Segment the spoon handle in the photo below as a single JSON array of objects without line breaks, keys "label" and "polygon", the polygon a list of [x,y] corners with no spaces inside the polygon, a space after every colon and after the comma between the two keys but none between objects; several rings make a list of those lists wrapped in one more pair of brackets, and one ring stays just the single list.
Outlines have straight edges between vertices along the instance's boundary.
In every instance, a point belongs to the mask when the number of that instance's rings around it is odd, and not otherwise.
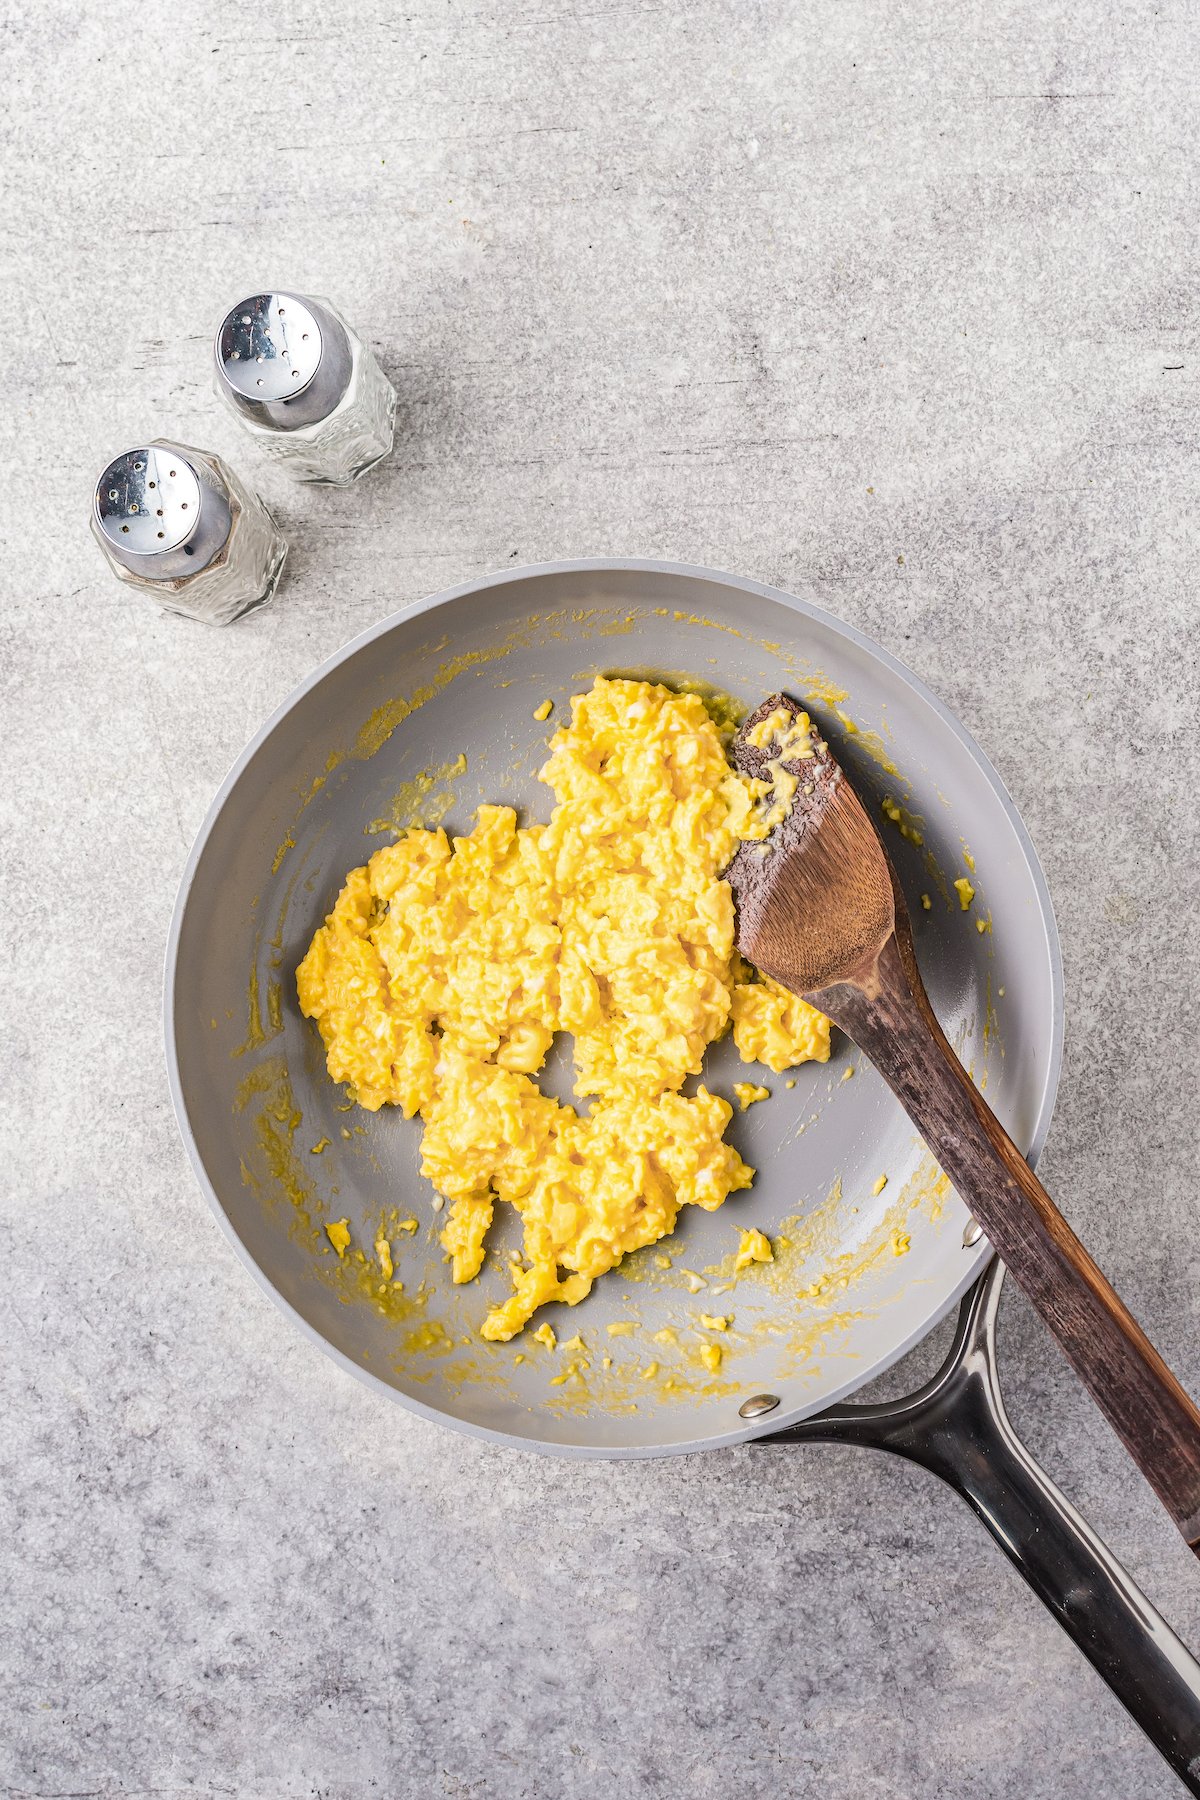
[{"label": "spoon handle", "polygon": [[843,1029],[878,1068],[961,1197],[1061,1345],[1064,1352],[1194,1551],[1200,1556],[1200,1413],[1066,1222],[955,1056],[930,1006],[910,947],[891,935],[867,978],[840,983],[805,996]]}]

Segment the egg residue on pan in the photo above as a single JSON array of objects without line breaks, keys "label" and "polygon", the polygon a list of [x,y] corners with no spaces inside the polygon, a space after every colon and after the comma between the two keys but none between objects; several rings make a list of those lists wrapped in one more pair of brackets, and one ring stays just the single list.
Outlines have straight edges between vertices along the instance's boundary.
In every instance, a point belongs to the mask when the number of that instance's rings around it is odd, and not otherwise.
[{"label": "egg residue on pan", "polygon": [[[692,1098],[679,1092],[687,1076],[700,1074],[705,1049],[730,1028],[744,1062],[760,1060],[776,1071],[829,1056],[829,1020],[745,964],[735,950],[732,892],[720,876],[739,840],[764,838],[796,784],[784,763],[803,758],[808,721],[796,721],[767,782],[748,781],[729,766],[719,731],[700,697],[641,681],[599,679],[572,703],[571,724],[555,733],[541,777],[557,798],[549,824],[518,827],[511,807],[481,805],[471,833],[451,840],[443,830],[410,829],[351,874],[297,972],[300,1007],[319,1024],[332,1079],[349,1083],[359,1104],[373,1112],[388,1103],[423,1119],[422,1171],[450,1204],[442,1237],[456,1283],[478,1275],[497,1199],[517,1208],[524,1225],[524,1261],[513,1265],[514,1293],[483,1320],[482,1336],[507,1341],[548,1301],[577,1302],[628,1253],[669,1235],[684,1204],[714,1210],[755,1173],[723,1139],[733,1108],[701,1085]],[[557,1031],[572,1033],[577,1095],[593,1102],[586,1116],[541,1091],[535,1078]]]}]

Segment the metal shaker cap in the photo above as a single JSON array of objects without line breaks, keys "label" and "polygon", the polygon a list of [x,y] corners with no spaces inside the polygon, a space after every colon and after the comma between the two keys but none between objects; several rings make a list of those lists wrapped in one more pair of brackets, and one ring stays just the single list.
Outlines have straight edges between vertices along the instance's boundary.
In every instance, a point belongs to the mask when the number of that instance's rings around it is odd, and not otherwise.
[{"label": "metal shaker cap", "polygon": [[284,432],[319,423],[333,411],[347,391],[353,369],[350,339],[340,321],[317,300],[283,292],[270,292],[248,297],[230,310],[217,331],[214,348],[218,391],[241,412],[258,423]]},{"label": "metal shaker cap", "polygon": [[110,463],[98,480],[94,498],[94,526],[109,554],[128,569],[149,579],[176,580],[205,568],[226,544],[233,519],[228,497],[212,472],[199,462],[193,462],[181,446],[159,439],[146,446],[127,451]]}]

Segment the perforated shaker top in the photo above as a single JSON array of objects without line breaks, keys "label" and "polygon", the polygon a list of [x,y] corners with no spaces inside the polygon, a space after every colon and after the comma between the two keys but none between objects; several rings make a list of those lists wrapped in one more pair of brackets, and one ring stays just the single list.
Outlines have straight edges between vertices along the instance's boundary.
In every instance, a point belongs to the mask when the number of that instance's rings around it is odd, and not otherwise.
[{"label": "perforated shaker top", "polygon": [[196,532],[200,517],[202,497],[200,481],[190,463],[173,450],[166,451],[153,445],[128,451],[114,460],[102,474],[96,488],[96,514],[104,535],[121,553],[146,556],[166,553],[181,546]]},{"label": "perforated shaker top", "polygon": [[323,328],[314,310],[300,297],[279,293],[265,293],[248,298],[232,309],[223,321],[217,336],[217,361],[224,380],[244,400],[265,405],[293,400],[308,389],[321,367],[325,350]]}]

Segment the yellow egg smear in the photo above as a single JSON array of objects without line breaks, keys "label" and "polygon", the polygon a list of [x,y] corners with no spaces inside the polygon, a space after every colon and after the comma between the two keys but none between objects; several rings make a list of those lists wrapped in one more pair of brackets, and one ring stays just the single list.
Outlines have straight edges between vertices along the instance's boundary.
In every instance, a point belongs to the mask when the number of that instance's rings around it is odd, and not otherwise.
[{"label": "yellow egg smear", "polygon": [[[511,807],[482,805],[468,836],[413,827],[352,872],[297,972],[300,1005],[319,1025],[330,1073],[370,1112],[389,1104],[423,1120],[422,1171],[449,1204],[442,1239],[455,1282],[471,1281],[481,1269],[496,1202],[512,1205],[523,1218],[523,1260],[511,1264],[514,1292],[481,1323],[483,1338],[508,1341],[548,1302],[576,1303],[628,1253],[668,1236],[686,1204],[713,1211],[755,1173],[723,1138],[733,1109],[701,1084],[692,1098],[679,1092],[687,1077],[700,1074],[706,1048],[730,1028],[743,1061],[763,1060],[775,1071],[829,1056],[829,1022],[752,969],[735,953],[732,894],[721,873],[741,839],[762,836],[762,794],[728,765],[720,733],[700,697],[642,681],[599,679],[573,701],[571,723],[554,734],[540,778],[556,796],[549,824],[519,827]],[[585,1115],[542,1092],[535,1077],[557,1032],[572,1033],[576,1095],[593,1103]],[[807,718],[781,722],[781,758],[802,756]]]},{"label": "yellow egg smear", "polygon": [[806,761],[814,756],[809,715],[805,712],[794,713],[788,708],[779,706],[747,730],[746,741],[755,748],[770,753],[766,759],[767,778],[746,783],[756,802],[755,817],[741,834],[745,838],[764,839],[790,812],[801,777],[786,764]]}]

